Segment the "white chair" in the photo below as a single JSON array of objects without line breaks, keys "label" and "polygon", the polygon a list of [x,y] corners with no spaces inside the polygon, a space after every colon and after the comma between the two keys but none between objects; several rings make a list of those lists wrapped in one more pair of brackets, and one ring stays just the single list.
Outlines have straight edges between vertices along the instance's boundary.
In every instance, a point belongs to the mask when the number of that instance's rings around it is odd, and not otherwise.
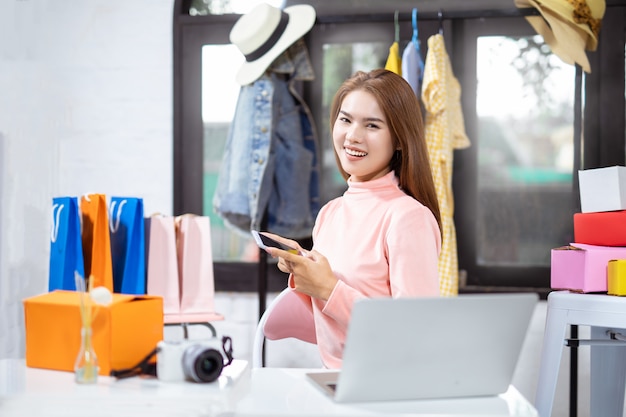
[{"label": "white chair", "polygon": [[[555,291],[548,295],[546,323],[542,348],[540,369],[535,400],[535,406],[541,417],[551,417],[552,410],[562,352],[564,345],[582,346],[590,345],[590,396],[591,417],[621,417],[623,413],[626,373],[626,344],[622,335],[626,335],[626,298],[600,294],[583,294],[566,291]],[[590,340],[566,340],[566,332],[570,325],[590,326]]]},{"label": "white chair", "polygon": [[266,339],[273,340],[278,340],[288,338],[295,338],[312,344],[316,344],[315,328],[312,311],[308,309],[305,304],[293,290],[286,288],[272,301],[263,314],[257,326],[253,344],[252,359],[252,365],[254,368],[263,367],[263,352]]}]

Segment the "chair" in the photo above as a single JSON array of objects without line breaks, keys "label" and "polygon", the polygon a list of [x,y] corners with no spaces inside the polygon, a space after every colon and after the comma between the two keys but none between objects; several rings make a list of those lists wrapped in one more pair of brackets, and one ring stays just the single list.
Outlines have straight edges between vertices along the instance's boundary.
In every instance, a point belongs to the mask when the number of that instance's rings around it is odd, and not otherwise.
[{"label": "chair", "polygon": [[[590,345],[590,356],[590,405],[592,417],[615,417],[623,415],[626,372],[626,336],[626,298],[600,294],[584,294],[565,291],[555,291],[548,295],[547,312],[535,404],[540,417],[551,417],[552,410],[563,346],[575,346]],[[590,326],[590,340],[566,339],[566,330],[571,325]]]},{"label": "chair", "polygon": [[257,326],[253,343],[252,362],[252,366],[255,368],[263,367],[263,359],[264,343],[266,339],[273,340],[278,340],[288,338],[295,338],[312,344],[316,344],[315,326],[312,313],[294,291],[287,287],[272,301],[262,316]]}]

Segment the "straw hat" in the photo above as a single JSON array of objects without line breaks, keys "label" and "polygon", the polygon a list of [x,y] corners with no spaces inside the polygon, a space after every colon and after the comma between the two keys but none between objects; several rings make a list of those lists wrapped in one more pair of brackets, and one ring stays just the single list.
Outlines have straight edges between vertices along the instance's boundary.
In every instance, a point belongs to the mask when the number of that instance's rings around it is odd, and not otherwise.
[{"label": "straw hat", "polygon": [[591,73],[589,62],[585,50],[595,51],[597,47],[601,21],[605,12],[605,0],[515,0],[516,6],[520,8],[534,7],[540,12],[542,16],[526,16],[527,20],[551,48],[553,52],[565,62],[572,65],[576,63],[580,65],[584,71]]},{"label": "straw hat", "polygon": [[230,35],[230,40],[240,51],[246,59],[236,74],[236,81],[241,85],[249,84],[257,80],[273,62],[279,56],[312,28],[316,17],[315,9],[309,5],[295,5],[281,10],[265,3],[261,3],[248,13],[240,17],[231,30]]}]

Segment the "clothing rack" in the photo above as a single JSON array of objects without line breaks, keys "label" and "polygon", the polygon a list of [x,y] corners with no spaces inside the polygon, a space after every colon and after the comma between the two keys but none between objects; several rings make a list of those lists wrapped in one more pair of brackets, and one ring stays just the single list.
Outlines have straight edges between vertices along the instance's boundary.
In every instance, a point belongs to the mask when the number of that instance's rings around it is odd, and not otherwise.
[{"label": "clothing rack", "polygon": [[[420,12],[417,20],[464,19],[493,18],[496,17],[514,17],[533,16],[540,15],[539,10],[532,8],[511,8],[507,9],[475,10],[449,11],[440,10],[433,12]],[[336,15],[320,16],[316,17],[316,23],[322,24],[339,23],[387,22],[394,19],[394,13],[376,13],[372,14]],[[409,11],[405,13],[398,13],[398,20],[407,21],[412,20],[412,15]]]},{"label": "clothing rack", "polygon": [[[435,20],[439,20],[441,25],[442,20],[463,19],[493,18],[498,17],[518,17],[540,15],[537,9],[532,8],[513,8],[503,9],[448,11],[440,10],[432,12],[420,12],[417,18],[418,21]],[[397,11],[389,13],[359,14],[349,15],[317,15],[315,24],[349,23],[353,23],[397,21],[412,21],[413,17],[411,12],[401,13]],[[268,265],[267,254],[263,249],[259,249],[259,261],[257,279],[258,289],[259,321],[266,309],[267,301],[266,299],[268,290]],[[261,230],[267,230],[267,213],[265,213],[262,223]],[[261,359],[263,364],[265,364],[265,353],[263,352]]]}]

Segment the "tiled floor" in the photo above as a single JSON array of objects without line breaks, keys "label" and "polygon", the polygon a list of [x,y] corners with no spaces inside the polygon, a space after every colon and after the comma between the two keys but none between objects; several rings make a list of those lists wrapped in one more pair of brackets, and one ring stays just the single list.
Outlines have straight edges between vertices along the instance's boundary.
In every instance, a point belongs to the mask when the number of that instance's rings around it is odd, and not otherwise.
[{"label": "tiled floor", "polygon": [[[231,336],[233,340],[234,353],[237,358],[250,360],[253,339],[258,313],[258,299],[256,294],[220,293],[216,297],[216,309],[225,316],[224,322],[215,322],[215,327],[219,334]],[[532,402],[534,401],[546,313],[546,301],[540,301],[537,306],[523,346],[520,358],[514,375],[513,384]],[[294,340],[289,339],[281,341],[271,341],[266,344],[266,366],[283,367],[321,367],[315,346]],[[553,411],[553,416],[564,417],[569,415],[569,351],[565,349],[562,361]],[[579,353],[579,376],[578,417],[588,417],[589,399],[589,348],[580,348]],[[202,337],[207,330],[202,326],[190,329],[190,337]],[[178,329],[168,328],[166,337],[181,337]],[[588,330],[582,327],[579,331],[579,337],[588,337]],[[276,294],[271,294],[267,297],[269,303]]]}]

